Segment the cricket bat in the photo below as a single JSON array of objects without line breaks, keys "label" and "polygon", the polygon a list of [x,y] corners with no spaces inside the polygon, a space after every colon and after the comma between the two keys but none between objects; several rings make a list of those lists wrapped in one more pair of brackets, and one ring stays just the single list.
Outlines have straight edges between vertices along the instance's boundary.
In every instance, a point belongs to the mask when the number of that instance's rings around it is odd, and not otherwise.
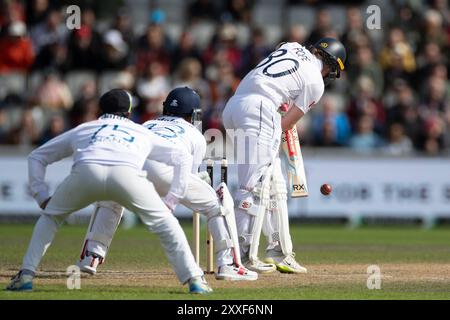
[{"label": "cricket bat", "polygon": [[[286,156],[287,162],[287,172],[290,195],[294,198],[299,197],[308,197],[308,191],[306,177],[299,139],[296,127],[295,125],[294,127],[283,132],[281,141],[282,149]],[[282,104],[279,109],[282,116],[288,112],[288,104]]]}]

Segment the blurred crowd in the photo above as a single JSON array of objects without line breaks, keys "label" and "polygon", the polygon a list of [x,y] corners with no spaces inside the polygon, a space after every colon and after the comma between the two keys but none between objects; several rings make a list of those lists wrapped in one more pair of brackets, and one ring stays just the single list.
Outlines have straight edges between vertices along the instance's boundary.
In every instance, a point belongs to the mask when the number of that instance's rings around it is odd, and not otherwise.
[{"label": "blurred crowd", "polygon": [[[275,48],[277,42],[293,40],[308,46],[324,36],[338,37],[347,48],[348,58],[343,76],[328,88],[320,103],[298,125],[303,145],[348,148],[361,152],[379,151],[391,155],[408,155],[414,153],[433,155],[447,154],[450,147],[450,9],[446,0],[403,0],[391,1],[390,19],[385,19],[382,7],[382,30],[369,30],[366,25],[365,5],[360,1],[345,5],[345,26],[338,31],[333,22],[333,14],[326,1],[281,1],[286,11],[295,6],[315,3],[313,25],[305,26],[300,20],[290,25],[282,25],[282,34],[274,41],[268,41],[269,28],[254,22],[252,13],[259,4],[258,0],[191,0],[185,8],[188,19],[176,38],[171,32],[167,17],[171,13],[150,4],[148,8],[148,22],[143,30],[136,32],[130,5],[119,4],[114,14],[101,18],[94,6],[82,6],[80,29],[70,30],[66,25],[66,13],[61,1],[41,0],[0,0],[0,144],[24,145],[38,145],[81,123],[95,119],[98,113],[97,97],[106,90],[115,87],[127,89],[134,95],[133,119],[141,123],[162,113],[162,103],[167,93],[174,87],[187,85],[197,90],[202,98],[204,129],[221,127],[221,113],[226,102],[233,93],[242,77]],[[199,27],[209,25],[210,37]],[[242,41],[243,30],[247,30],[248,37]]]}]

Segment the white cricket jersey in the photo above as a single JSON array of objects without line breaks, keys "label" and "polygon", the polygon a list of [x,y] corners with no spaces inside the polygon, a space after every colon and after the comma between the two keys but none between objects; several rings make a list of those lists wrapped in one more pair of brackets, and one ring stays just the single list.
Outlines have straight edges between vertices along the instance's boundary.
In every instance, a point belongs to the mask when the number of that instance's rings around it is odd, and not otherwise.
[{"label": "white cricket jersey", "polygon": [[192,156],[186,153],[159,136],[153,133],[143,126],[135,123],[126,118],[107,114],[96,120],[85,123],[56,137],[33,151],[28,158],[30,187],[32,194],[39,204],[49,197],[48,188],[44,181],[46,166],[73,154],[74,165],[81,164],[97,164],[109,166],[129,166],[141,171],[147,158],[168,163],[176,167],[174,179],[169,193],[179,199],[184,196],[187,186],[187,178],[192,166]]},{"label": "white cricket jersey", "polygon": [[305,113],[316,103],[319,101],[324,91],[324,82],[321,74],[322,66],[322,62],[312,54],[308,49],[296,42],[283,43],[279,48],[258,64],[253,70],[248,73],[240,83],[234,95],[246,95],[255,94],[262,95],[273,101],[275,106],[279,106],[283,103],[293,103]]},{"label": "white cricket jersey", "polygon": [[181,150],[183,150],[193,157],[192,173],[197,174],[199,165],[201,164],[206,152],[206,141],[201,132],[193,125],[182,118],[178,117],[162,116],[156,119],[145,122],[143,126],[147,127],[150,131],[156,134],[177,146]]}]

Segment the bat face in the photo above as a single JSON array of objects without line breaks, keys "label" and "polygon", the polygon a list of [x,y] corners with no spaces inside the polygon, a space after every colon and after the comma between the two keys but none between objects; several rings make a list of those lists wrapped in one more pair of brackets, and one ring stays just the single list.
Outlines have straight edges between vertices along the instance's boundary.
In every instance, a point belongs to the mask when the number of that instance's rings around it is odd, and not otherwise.
[{"label": "bat face", "polygon": [[292,129],[288,130],[283,133],[282,142],[282,148],[286,156],[287,160],[287,171],[288,181],[290,192],[291,197],[308,197],[308,192],[306,180],[306,176],[300,146],[297,130],[295,126]]},{"label": "bat face", "polygon": [[308,193],[306,188],[306,184],[302,181],[298,177],[288,173],[289,185],[291,188],[290,193],[291,191],[291,197],[307,197]]}]

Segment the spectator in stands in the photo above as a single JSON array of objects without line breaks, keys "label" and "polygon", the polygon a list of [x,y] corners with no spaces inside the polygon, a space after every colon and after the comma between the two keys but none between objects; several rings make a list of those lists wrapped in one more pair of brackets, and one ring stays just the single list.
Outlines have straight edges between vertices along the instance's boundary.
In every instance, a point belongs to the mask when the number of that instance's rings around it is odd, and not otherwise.
[{"label": "spectator in stands", "polygon": [[66,83],[62,81],[56,72],[52,71],[48,71],[44,77],[43,81],[38,87],[32,98],[33,104],[41,107],[48,110],[67,110],[72,108],[73,101],[71,93]]},{"label": "spectator in stands", "polygon": [[98,104],[98,97],[86,97],[82,97],[76,101],[73,108],[70,112],[69,115],[71,127],[75,127],[80,124],[91,121],[96,120],[99,116],[100,111]]},{"label": "spectator in stands", "polygon": [[30,69],[34,61],[35,55],[33,50],[31,41],[26,34],[26,27],[24,23],[20,21],[14,21],[8,26],[7,36],[0,38],[0,73],[21,72],[25,72]]},{"label": "spectator in stands", "polygon": [[96,17],[94,12],[91,8],[86,8],[82,11],[81,18],[81,28],[73,30],[68,39],[68,46],[67,69],[72,70],[88,70],[99,71],[102,66],[102,38],[100,34],[96,29]]},{"label": "spectator in stands", "polygon": [[369,152],[382,146],[383,146],[383,141],[378,134],[375,133],[374,128],[374,122],[372,117],[364,115],[357,119],[357,129],[355,133],[351,138],[349,142],[349,146],[356,151],[361,152]]},{"label": "spectator in stands", "polygon": [[221,112],[221,108],[223,108],[228,100],[232,96],[236,89],[239,84],[240,80],[236,75],[233,68],[232,64],[226,60],[217,55],[217,59],[214,64],[214,65],[210,67],[209,72],[209,76],[211,92],[211,96],[213,109],[217,109]]},{"label": "spectator in stands", "polygon": [[62,21],[62,16],[60,11],[56,9],[53,9],[49,11],[46,21],[38,24],[32,29],[31,34],[33,45],[37,51],[37,55],[33,65],[33,70],[39,70],[51,68],[55,69],[61,72],[65,71],[67,56],[67,46],[68,30]]},{"label": "spectator in stands", "polygon": [[25,22],[25,9],[23,5],[20,0],[0,0],[0,37],[6,35],[8,27],[12,22],[16,21],[20,21]]},{"label": "spectator in stands", "polygon": [[205,129],[214,128],[223,130],[223,126],[221,120],[221,114],[226,103],[231,97],[239,84],[240,80],[235,73],[232,64],[226,60],[220,54],[216,56],[214,64],[210,66],[207,72],[211,90],[211,105],[206,110],[204,114],[205,120]]},{"label": "spectator in stands", "polygon": [[76,99],[74,103],[73,107],[69,112],[70,127],[75,127],[80,124],[98,118],[99,108],[97,104],[98,97],[97,96],[97,86],[95,81],[90,80],[83,83],[81,87],[80,92],[75,95]]},{"label": "spectator in stands", "polygon": [[431,0],[430,2],[431,8],[435,10],[441,14],[443,21],[444,25],[449,28],[450,24],[450,8],[447,0]]},{"label": "spectator in stands", "polygon": [[50,5],[49,0],[26,0],[27,4],[26,17],[26,21],[27,25],[32,27],[33,26],[45,21],[47,14],[48,13],[50,9]]},{"label": "spectator in stands", "polygon": [[282,41],[287,42],[297,42],[301,44],[304,44],[308,36],[308,33],[304,25],[299,24],[295,24],[290,27],[286,35]]},{"label": "spectator in stands", "polygon": [[83,99],[86,100],[97,97],[97,92],[98,90],[96,82],[93,80],[86,80],[88,81],[84,81],[80,88],[79,92],[73,94],[75,95],[76,101]]},{"label": "spectator in stands", "polygon": [[46,69],[54,69],[60,72],[65,73],[67,70],[67,60],[68,50],[65,42],[57,42],[50,44],[43,47],[34,62],[32,69],[36,71]]},{"label": "spectator in stands", "polygon": [[146,71],[148,66],[154,62],[156,62],[162,67],[164,75],[170,71],[171,60],[171,56],[173,52],[173,44],[170,38],[164,32],[162,24],[164,20],[160,15],[153,14],[151,22],[147,29],[145,34],[139,39],[138,44],[136,63],[136,68],[139,72]]},{"label": "spectator in stands", "polygon": [[0,144],[2,144],[6,143],[7,135],[9,127],[8,124],[9,122],[8,115],[4,107],[0,106]]},{"label": "spectator in stands", "polygon": [[72,70],[100,70],[102,64],[101,55],[102,42],[97,33],[88,25],[82,25],[79,29],[75,29],[70,36],[68,48],[67,69]]},{"label": "spectator in stands", "polygon": [[349,65],[356,60],[356,53],[358,52],[358,48],[364,43],[366,43],[367,35],[366,29],[364,25],[364,20],[361,11],[359,7],[349,7],[346,12],[347,21],[345,30],[342,37],[342,42],[347,50],[348,56]]},{"label": "spectator in stands", "polygon": [[117,30],[111,29],[104,34],[104,48],[102,62],[102,70],[121,70],[127,67],[131,64],[131,56],[129,51],[129,47],[126,41],[122,38],[122,34]]},{"label": "spectator in stands", "polygon": [[219,27],[218,32],[216,39],[213,39],[209,47],[205,51],[203,57],[205,64],[211,64],[217,57],[219,55],[225,60],[231,63],[234,70],[234,72],[238,72],[241,67],[242,63],[242,51],[239,47],[237,43],[237,30],[234,25],[229,23],[225,23]]},{"label": "spectator in stands", "polygon": [[61,43],[66,41],[67,34],[68,30],[66,26],[62,23],[62,16],[60,11],[56,9],[51,9],[48,13],[45,21],[42,22],[33,27],[30,32],[30,35],[36,55],[39,55],[41,51],[44,47],[52,45],[56,43]]},{"label": "spectator in stands", "polygon": [[240,77],[244,76],[266,57],[268,56],[273,49],[267,45],[265,41],[265,37],[263,29],[259,28],[254,28],[251,33],[250,42],[243,50],[242,59],[242,65],[241,69],[239,73]]},{"label": "spectator in stands", "polygon": [[429,77],[434,67],[439,64],[445,61],[440,48],[437,44],[433,42],[429,42],[424,46],[423,51],[418,54],[417,59],[417,63],[418,67],[413,79],[414,88],[420,92],[424,91],[423,81]]},{"label": "spectator in stands", "polygon": [[41,145],[61,134],[65,131],[66,128],[65,123],[64,117],[60,114],[55,114],[51,116],[48,127],[45,129],[39,140],[38,144]]},{"label": "spectator in stands", "polygon": [[429,117],[430,115],[443,116],[446,112],[450,110],[450,102],[447,98],[446,83],[443,79],[436,77],[430,77],[427,82],[427,90],[422,98],[422,102],[419,107],[419,112],[421,116],[425,119]]},{"label": "spectator in stands", "polygon": [[394,87],[394,101],[392,105],[388,105],[387,112],[387,122],[389,127],[394,124],[397,123],[403,126],[406,134],[413,142],[417,142],[422,128],[422,121],[419,117],[417,105],[412,88],[405,82],[397,82]]},{"label": "spectator in stands", "polygon": [[385,83],[391,85],[393,80],[397,78],[402,78],[406,80],[410,80],[410,75],[416,70],[416,63],[412,48],[406,40],[404,32],[399,28],[394,27],[389,31],[388,42],[381,51],[380,58],[380,63],[385,73]]},{"label": "spectator in stands", "polygon": [[201,53],[194,42],[191,32],[185,30],[181,35],[179,40],[172,55],[172,72],[176,71],[181,61],[182,61],[186,58],[192,58],[196,59],[201,62]]},{"label": "spectator in stands", "polygon": [[446,96],[450,98],[450,81],[448,81],[448,69],[446,65],[442,63],[438,63],[431,70],[429,78],[437,78],[443,80],[445,84],[446,88]]},{"label": "spectator in stands", "polygon": [[124,8],[119,8],[114,18],[113,25],[112,23],[111,29],[119,31],[121,34],[122,38],[127,44],[129,48],[134,48],[135,43],[135,39],[134,32],[132,26],[132,22],[128,8],[122,7]]},{"label": "spectator in stands", "polygon": [[443,120],[437,116],[434,115],[427,118],[424,123],[423,134],[422,138],[420,141],[419,150],[423,151],[429,155],[438,155],[446,147],[444,138],[445,136],[445,125]]},{"label": "spectator in stands", "polygon": [[441,50],[448,50],[449,46],[449,40],[446,33],[443,30],[443,17],[437,10],[430,9],[425,12],[423,18],[424,22],[424,26],[421,35],[421,43],[419,44],[419,48],[423,48],[427,42],[434,42],[439,46]]},{"label": "spectator in stands", "polygon": [[141,117],[140,121],[143,122],[154,118],[163,113],[162,112],[163,103],[170,89],[170,84],[166,77],[166,72],[163,65],[157,61],[153,61],[146,69],[146,72],[144,77],[138,80],[137,87],[137,92],[141,100]]},{"label": "spectator in stands", "polygon": [[381,101],[375,97],[375,87],[373,81],[368,76],[362,76],[356,80],[357,85],[356,90],[352,96],[347,111],[353,129],[358,128],[359,119],[363,116],[367,116],[371,118],[374,126],[377,133],[381,134],[384,130],[385,120],[385,110]]},{"label": "spectator in stands", "polygon": [[90,27],[94,32],[98,34],[96,29],[97,27],[96,22],[96,15],[94,11],[91,7],[86,7],[82,10],[81,15],[81,25],[84,25]]},{"label": "spectator in stands", "polygon": [[388,144],[384,148],[384,153],[395,156],[401,156],[410,155],[413,150],[413,145],[409,137],[405,134],[405,130],[403,126],[399,123],[394,123],[389,126]]},{"label": "spectator in stands", "polygon": [[397,1],[393,3],[394,7],[393,10],[398,13],[395,18],[394,25],[398,27],[404,31],[406,38],[413,48],[417,48],[418,43],[420,40],[421,36],[419,32],[418,23],[416,23],[422,19],[422,13],[420,5],[415,5],[411,2],[403,2]]},{"label": "spectator in stands", "polygon": [[134,73],[133,73],[127,69],[126,69],[117,73],[117,74],[112,80],[109,86],[109,88],[117,88],[125,90],[129,92],[129,93],[133,93],[135,90],[135,78]]},{"label": "spectator in stands", "polygon": [[20,122],[17,126],[10,131],[7,140],[8,144],[29,146],[36,144],[39,138],[39,132],[37,126],[33,117],[33,113],[32,109],[27,109],[22,113]]},{"label": "spectator in stands", "polygon": [[315,43],[320,39],[326,36],[329,31],[333,29],[332,25],[331,24],[331,18],[330,14],[328,10],[324,8],[322,8],[317,11],[315,22],[316,22],[315,26],[311,32],[309,37],[307,41],[308,44],[313,44]]},{"label": "spectator in stands", "polygon": [[374,60],[373,53],[371,49],[367,46],[363,46],[358,48],[356,52],[356,59],[354,64],[349,66],[347,73],[351,84],[356,83],[357,79],[362,76],[367,77],[371,79],[374,85],[374,97],[380,98],[383,92],[384,87],[384,83],[383,72],[378,62]]},{"label": "spectator in stands", "polygon": [[182,60],[176,73],[176,78],[174,82],[174,87],[188,86],[196,91],[200,95],[201,99],[201,105],[206,106],[210,104],[210,90],[209,85],[202,77],[202,66],[199,60],[192,58],[187,58]]},{"label": "spectator in stands", "polygon": [[322,110],[313,114],[312,124],[313,136],[315,144],[319,146],[342,146],[347,144],[351,133],[349,121],[346,114],[338,111],[335,99],[329,95],[325,95],[321,100]]}]

